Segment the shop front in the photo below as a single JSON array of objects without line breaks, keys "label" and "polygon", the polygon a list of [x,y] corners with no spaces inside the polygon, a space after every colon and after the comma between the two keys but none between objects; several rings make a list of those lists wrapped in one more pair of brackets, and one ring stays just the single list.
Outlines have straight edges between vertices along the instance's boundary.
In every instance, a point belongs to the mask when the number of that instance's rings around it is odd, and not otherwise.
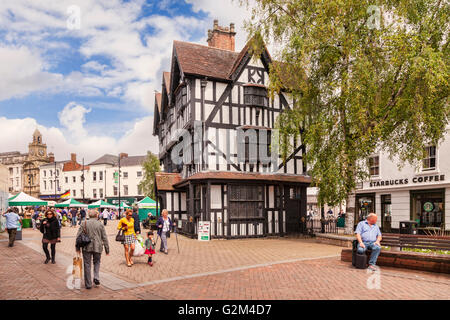
[{"label": "shop front", "polygon": [[445,189],[435,189],[431,190],[410,190],[411,206],[411,220],[417,221],[419,229],[441,229],[445,224]]}]

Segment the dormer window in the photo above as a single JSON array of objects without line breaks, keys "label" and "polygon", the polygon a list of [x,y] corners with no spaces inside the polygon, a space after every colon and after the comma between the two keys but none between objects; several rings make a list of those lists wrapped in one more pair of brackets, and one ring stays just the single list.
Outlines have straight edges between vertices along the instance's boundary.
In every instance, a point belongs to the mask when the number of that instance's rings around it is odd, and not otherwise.
[{"label": "dormer window", "polygon": [[264,107],[268,107],[268,101],[267,90],[265,86],[257,85],[248,85],[244,86],[244,103],[249,106]]}]

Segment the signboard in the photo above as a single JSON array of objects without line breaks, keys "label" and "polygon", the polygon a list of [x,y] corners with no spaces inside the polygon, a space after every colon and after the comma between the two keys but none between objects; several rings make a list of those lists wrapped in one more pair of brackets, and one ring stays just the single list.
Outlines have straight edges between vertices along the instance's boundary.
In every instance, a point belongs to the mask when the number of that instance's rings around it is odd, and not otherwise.
[{"label": "signboard", "polygon": [[372,181],[369,183],[369,187],[391,186],[402,185],[407,185],[411,182],[414,184],[440,182],[445,181],[445,175],[431,175],[429,176],[423,176],[413,177],[412,179],[408,178],[400,179],[393,179],[376,181]]},{"label": "signboard", "polygon": [[199,221],[198,230],[198,240],[201,241],[209,241],[210,239],[210,221]]},{"label": "signboard", "polygon": [[118,171],[115,171],[114,174],[114,183],[117,184],[118,184],[118,180],[119,174],[118,176]]},{"label": "signboard", "polygon": [[182,229],[182,220],[178,220],[178,229]]},{"label": "signboard", "polygon": [[429,202],[425,202],[427,203],[424,203],[423,208],[426,212],[431,212],[434,208],[434,207],[433,203]]}]

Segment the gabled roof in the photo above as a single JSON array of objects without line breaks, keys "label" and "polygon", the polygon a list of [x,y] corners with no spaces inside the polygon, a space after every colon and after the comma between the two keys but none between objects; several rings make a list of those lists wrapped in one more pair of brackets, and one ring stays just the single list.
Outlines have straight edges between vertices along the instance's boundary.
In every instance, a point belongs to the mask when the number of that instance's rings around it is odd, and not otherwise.
[{"label": "gabled roof", "polygon": [[202,45],[179,41],[174,41],[174,48],[181,70],[184,74],[204,76],[219,79],[229,80],[229,74],[236,60],[239,56],[239,52],[230,51]]},{"label": "gabled roof", "polygon": [[165,72],[167,71],[163,72],[163,80],[165,85],[168,91],[170,88],[170,84],[171,76],[170,72]]},{"label": "gabled roof", "polygon": [[121,167],[131,166],[135,166],[142,165],[146,158],[146,156],[132,156],[130,157],[122,158],[120,162],[121,162]]},{"label": "gabled roof", "polygon": [[114,166],[118,164],[118,156],[107,154],[103,155],[103,156],[88,165],[94,165],[107,164],[112,165]]},{"label": "gabled roof", "polygon": [[182,181],[182,177],[181,174],[177,173],[172,173],[157,172],[155,175],[156,186],[157,190],[162,191],[168,191],[175,190],[173,186],[173,185],[178,183]]},{"label": "gabled roof", "polygon": [[159,112],[161,112],[161,100],[162,94],[160,92],[156,92],[155,95],[155,102],[156,110]]}]

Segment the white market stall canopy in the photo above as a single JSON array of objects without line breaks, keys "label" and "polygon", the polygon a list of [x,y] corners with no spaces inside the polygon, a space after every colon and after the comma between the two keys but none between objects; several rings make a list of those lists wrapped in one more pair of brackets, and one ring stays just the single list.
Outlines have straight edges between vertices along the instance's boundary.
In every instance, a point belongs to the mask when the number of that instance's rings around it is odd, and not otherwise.
[{"label": "white market stall canopy", "polygon": [[117,209],[117,206],[114,205],[106,202],[102,200],[99,200],[89,205],[89,208],[104,208],[113,209]]},{"label": "white market stall canopy", "polygon": [[156,209],[156,201],[155,201],[148,197],[145,197],[144,199],[138,202],[138,208],[140,208],[145,209],[143,208],[152,209]]},{"label": "white market stall canopy", "polygon": [[47,206],[48,202],[47,201],[43,201],[39,199],[33,197],[23,192],[20,192],[20,193],[13,197],[9,199],[8,200],[9,206]]},{"label": "white market stall canopy", "polygon": [[55,208],[65,208],[69,207],[82,208],[86,208],[89,206],[86,204],[84,204],[75,200],[76,199],[69,199],[61,203],[55,205]]}]

